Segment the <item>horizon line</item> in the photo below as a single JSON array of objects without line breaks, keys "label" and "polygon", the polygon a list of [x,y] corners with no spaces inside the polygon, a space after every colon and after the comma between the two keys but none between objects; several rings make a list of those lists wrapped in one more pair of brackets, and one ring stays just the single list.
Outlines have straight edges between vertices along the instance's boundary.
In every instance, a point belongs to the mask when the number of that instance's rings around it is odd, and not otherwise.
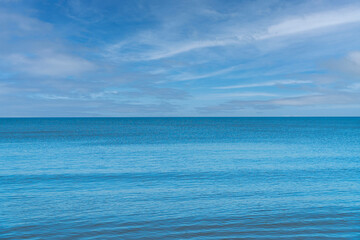
[{"label": "horizon line", "polygon": [[347,116],[343,115],[345,116],[16,116],[4,117],[0,117],[0,119],[29,119],[34,118],[32,119],[47,118],[360,118],[360,114],[359,116]]}]

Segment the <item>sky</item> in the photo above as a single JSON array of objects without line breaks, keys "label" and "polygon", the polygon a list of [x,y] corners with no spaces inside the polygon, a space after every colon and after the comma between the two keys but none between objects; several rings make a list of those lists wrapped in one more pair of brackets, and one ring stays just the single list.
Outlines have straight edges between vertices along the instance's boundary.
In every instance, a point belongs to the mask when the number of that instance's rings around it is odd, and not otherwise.
[{"label": "sky", "polygon": [[249,116],[360,116],[360,1],[303,0],[299,1],[258,0],[188,0],[173,1],[163,0],[36,0],[0,0],[0,117],[104,117]]}]

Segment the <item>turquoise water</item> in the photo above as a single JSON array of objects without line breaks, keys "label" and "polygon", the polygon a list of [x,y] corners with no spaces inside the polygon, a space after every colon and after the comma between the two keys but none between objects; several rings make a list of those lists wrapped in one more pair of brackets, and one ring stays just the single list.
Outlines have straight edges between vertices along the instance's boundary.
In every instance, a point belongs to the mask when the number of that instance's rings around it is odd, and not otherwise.
[{"label": "turquoise water", "polygon": [[48,119],[0,119],[0,239],[360,239],[360,118],[52,118]]}]

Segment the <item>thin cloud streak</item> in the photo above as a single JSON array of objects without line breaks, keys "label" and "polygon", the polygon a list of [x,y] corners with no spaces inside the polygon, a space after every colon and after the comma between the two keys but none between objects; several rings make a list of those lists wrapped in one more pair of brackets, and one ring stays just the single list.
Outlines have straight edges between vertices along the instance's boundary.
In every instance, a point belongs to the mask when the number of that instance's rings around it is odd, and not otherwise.
[{"label": "thin cloud streak", "polygon": [[270,93],[264,92],[235,92],[233,93],[218,93],[202,95],[195,97],[196,99],[205,100],[213,100],[226,99],[243,98],[262,97],[275,97],[279,95],[277,94]]},{"label": "thin cloud streak", "polygon": [[170,3],[164,0],[148,1],[137,0],[109,1],[93,1],[78,0],[44,4],[34,1],[21,1],[0,5],[0,104],[0,115],[54,116],[61,112],[65,115],[81,115],[118,116],[122,115],[145,116],[167,115],[178,116],[201,116],[204,112],[196,109],[209,109],[205,115],[220,115],[223,110],[231,115],[264,114],[286,114],[290,111],[300,115],[306,113],[306,108],[323,109],[315,114],[332,114],[331,107],[337,105],[338,109],[334,114],[344,114],[343,107],[360,114],[359,108],[354,107],[354,101],[360,102],[360,57],[358,40],[360,36],[360,4],[354,0],[338,1],[288,1],[284,0],[266,1],[232,1],[224,3],[220,0],[183,1]]},{"label": "thin cloud streak", "polygon": [[199,75],[184,74],[179,76],[175,76],[174,79],[174,81],[184,81],[200,79],[212,77],[228,73],[232,72],[239,69],[239,66],[234,66],[227,68],[205,74]]},{"label": "thin cloud streak", "polygon": [[302,33],[310,31],[317,30],[324,28],[332,27],[345,24],[360,22],[360,8],[356,7],[352,8],[348,8],[340,9],[333,11],[328,11],[316,13],[311,14],[295,18],[292,18],[276,24],[269,26],[266,34],[254,38],[260,40],[276,37],[286,36],[296,34]]},{"label": "thin cloud streak", "polygon": [[273,81],[258,83],[251,84],[247,84],[235,85],[218,87],[214,87],[214,89],[234,89],[245,88],[264,87],[282,85],[290,85],[301,84],[305,84],[312,83],[312,81],[304,80],[279,80],[277,81]]},{"label": "thin cloud streak", "polygon": [[[245,31],[238,26],[234,26],[226,33],[220,33],[215,35],[210,38],[208,37],[201,40],[188,41],[184,43],[175,40],[170,42],[165,42],[160,38],[152,38],[140,41],[136,39],[142,39],[142,34],[134,38],[113,44],[106,47],[104,56],[114,60],[129,61],[148,61],[159,60],[172,57],[181,54],[203,49],[217,47],[224,47],[232,45],[245,45],[253,42],[265,40],[278,37],[285,37],[304,33],[331,27],[335,27],[341,25],[360,22],[360,8],[357,6],[343,8],[338,10],[324,11],[312,13],[283,20],[269,26],[263,26],[256,30],[249,30],[247,34],[241,33]],[[155,48],[155,50],[138,53],[128,53],[122,51],[129,45],[133,46],[138,44],[140,46],[144,44]],[[220,28],[221,26],[214,26]]]},{"label": "thin cloud streak", "polygon": [[[153,40],[153,42],[146,43],[140,42],[135,42],[137,41],[132,39],[130,40],[116,43],[112,45],[106,47],[104,53],[104,57],[112,60],[113,61],[148,61],[159,60],[175,56],[179,54],[190,52],[194,50],[216,47],[227,46],[232,44],[238,44],[240,41],[232,39],[210,40],[192,41],[185,43],[173,43],[165,42],[159,46],[160,39]],[[134,42],[138,44],[139,46],[143,45],[147,45],[151,48],[161,48],[163,49],[150,51],[145,49],[144,52],[137,53],[135,52],[130,54],[126,53],[126,49],[130,44],[134,46]]]}]

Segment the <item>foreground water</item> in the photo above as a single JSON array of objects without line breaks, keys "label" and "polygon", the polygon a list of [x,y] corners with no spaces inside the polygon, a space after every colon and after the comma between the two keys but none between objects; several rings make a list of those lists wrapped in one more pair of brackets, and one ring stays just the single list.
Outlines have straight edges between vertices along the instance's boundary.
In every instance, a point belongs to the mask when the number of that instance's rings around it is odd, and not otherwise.
[{"label": "foreground water", "polygon": [[53,119],[0,119],[0,239],[360,239],[360,118],[85,118]]}]

